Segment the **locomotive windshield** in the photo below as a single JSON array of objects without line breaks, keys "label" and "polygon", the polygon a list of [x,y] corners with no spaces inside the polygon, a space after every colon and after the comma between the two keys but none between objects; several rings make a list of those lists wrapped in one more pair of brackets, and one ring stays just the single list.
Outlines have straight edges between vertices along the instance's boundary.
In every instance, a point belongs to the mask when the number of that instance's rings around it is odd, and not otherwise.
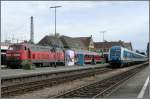
[{"label": "locomotive windshield", "polygon": [[22,50],[23,48],[23,46],[21,45],[11,45],[9,48],[9,50],[13,50],[17,51],[18,50]]},{"label": "locomotive windshield", "polygon": [[110,54],[113,56],[119,56],[121,51],[121,49],[119,48],[113,48],[110,50]]}]

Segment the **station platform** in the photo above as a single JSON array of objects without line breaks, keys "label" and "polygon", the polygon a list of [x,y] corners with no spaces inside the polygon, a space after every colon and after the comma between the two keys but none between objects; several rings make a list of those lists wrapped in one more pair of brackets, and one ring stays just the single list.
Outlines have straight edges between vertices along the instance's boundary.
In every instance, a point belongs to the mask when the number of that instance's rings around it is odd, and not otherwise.
[{"label": "station platform", "polygon": [[16,69],[1,69],[0,71],[1,79],[6,78],[14,77],[25,76],[33,75],[38,74],[49,73],[53,73],[65,71],[77,70],[82,69],[87,69],[91,68],[104,67],[108,66],[110,64],[105,63],[105,64],[90,65],[78,66],[77,65],[71,66],[59,66],[55,68],[56,67],[47,67],[37,68],[33,70]]},{"label": "station platform", "polygon": [[144,92],[142,96],[140,97],[143,98],[148,98],[149,96],[149,85],[145,87],[147,88],[144,90],[143,89],[143,85],[144,87],[145,83],[149,76],[149,71],[150,67],[148,66],[141,71],[125,82],[118,87],[110,96],[106,97],[103,98],[139,98],[139,94],[140,94],[142,90]]}]

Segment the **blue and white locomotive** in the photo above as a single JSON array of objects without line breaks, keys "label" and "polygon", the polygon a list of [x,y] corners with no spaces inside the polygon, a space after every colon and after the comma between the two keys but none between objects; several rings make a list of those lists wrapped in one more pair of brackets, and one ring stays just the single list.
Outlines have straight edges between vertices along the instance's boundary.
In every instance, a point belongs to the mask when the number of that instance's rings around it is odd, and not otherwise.
[{"label": "blue and white locomotive", "polygon": [[119,67],[122,66],[128,65],[136,63],[141,63],[146,61],[147,60],[146,56],[143,55],[127,49],[120,46],[113,46],[109,49],[109,53],[108,60],[110,65]]}]

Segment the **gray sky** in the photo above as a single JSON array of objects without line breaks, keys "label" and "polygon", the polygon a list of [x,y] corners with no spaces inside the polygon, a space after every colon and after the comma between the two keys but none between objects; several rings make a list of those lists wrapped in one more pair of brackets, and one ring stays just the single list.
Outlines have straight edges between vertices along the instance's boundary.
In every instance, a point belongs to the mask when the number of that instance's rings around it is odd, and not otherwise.
[{"label": "gray sky", "polygon": [[20,1],[22,2],[16,1],[2,1],[1,6],[2,7],[1,12],[1,32],[2,37],[1,38],[3,42],[6,38],[10,39],[13,37],[22,40],[29,40],[30,36],[30,16],[34,16],[34,23],[35,41],[36,43],[42,38],[47,35],[54,33],[54,9],[48,7],[56,5],[61,5],[62,7],[57,10],[57,32],[63,35],[75,37],[86,36],[94,35],[93,36],[94,41],[102,41],[102,34],[99,32],[104,30],[106,31],[105,36],[105,40],[109,41],[113,41],[122,40],[128,42],[132,42],[133,48],[136,49],[140,49],[145,50],[149,39],[149,8],[148,1],[93,1],[95,2],[89,1],[57,1],[59,2],[51,1]]}]

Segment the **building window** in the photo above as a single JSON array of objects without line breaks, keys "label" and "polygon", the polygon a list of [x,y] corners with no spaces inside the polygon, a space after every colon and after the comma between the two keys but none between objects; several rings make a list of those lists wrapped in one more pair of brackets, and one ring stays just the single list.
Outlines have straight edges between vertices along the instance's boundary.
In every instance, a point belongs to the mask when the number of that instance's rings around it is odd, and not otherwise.
[{"label": "building window", "polygon": [[103,52],[105,52],[105,49],[103,49]]},{"label": "building window", "polygon": [[107,53],[109,50],[110,49],[107,49]]}]

